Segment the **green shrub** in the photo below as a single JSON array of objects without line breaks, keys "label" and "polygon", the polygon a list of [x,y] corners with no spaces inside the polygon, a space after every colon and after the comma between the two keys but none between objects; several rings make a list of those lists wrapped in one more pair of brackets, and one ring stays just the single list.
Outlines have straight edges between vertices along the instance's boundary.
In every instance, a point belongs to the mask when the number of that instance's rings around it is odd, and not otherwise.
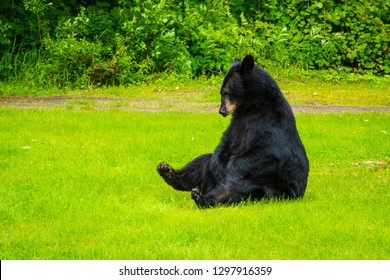
[{"label": "green shrub", "polygon": [[390,67],[390,22],[389,14],[390,6],[390,1],[359,0],[349,1],[344,0],[336,1],[318,1],[286,0],[282,2],[274,0],[267,1],[239,1],[234,10],[236,14],[244,13],[247,18],[253,22],[257,28],[257,34],[269,45],[270,57],[287,65],[292,64],[298,65],[308,69],[350,69],[356,72],[368,70],[378,74],[390,74]]},{"label": "green shrub", "polygon": [[313,70],[333,70],[359,73],[366,72],[382,75],[390,74],[390,34],[389,1],[359,0],[318,1],[296,0],[286,0],[282,2],[275,0],[238,1],[216,0],[199,1],[193,0],[130,1],[120,0],[111,2],[95,1],[61,3],[44,0],[25,0],[21,3],[5,0],[0,0],[0,81],[14,83],[27,82],[33,87],[82,87],[139,83],[167,74],[183,75],[190,77],[220,75],[227,70],[233,60],[248,53],[255,55],[262,66],[268,67],[276,65],[281,68],[291,67]]}]

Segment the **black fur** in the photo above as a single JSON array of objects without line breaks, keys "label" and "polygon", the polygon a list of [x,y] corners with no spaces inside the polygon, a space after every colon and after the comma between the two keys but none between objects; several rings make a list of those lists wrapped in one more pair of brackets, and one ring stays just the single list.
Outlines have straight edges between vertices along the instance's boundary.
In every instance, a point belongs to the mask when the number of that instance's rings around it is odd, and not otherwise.
[{"label": "black fur", "polygon": [[265,71],[254,64],[253,56],[247,55],[242,62],[238,59],[234,61],[223,82],[221,89],[221,104],[220,113],[225,116],[232,112],[231,124],[224,133],[220,143],[212,154],[202,155],[190,162],[179,170],[175,170],[164,162],[158,165],[157,170],[164,180],[176,190],[192,192],[192,198],[196,203],[200,207],[237,203],[247,199],[256,200],[264,198],[301,198],[305,192],[308,178],[309,164],[304,147],[297,131],[294,115],[290,107],[273,78]]}]

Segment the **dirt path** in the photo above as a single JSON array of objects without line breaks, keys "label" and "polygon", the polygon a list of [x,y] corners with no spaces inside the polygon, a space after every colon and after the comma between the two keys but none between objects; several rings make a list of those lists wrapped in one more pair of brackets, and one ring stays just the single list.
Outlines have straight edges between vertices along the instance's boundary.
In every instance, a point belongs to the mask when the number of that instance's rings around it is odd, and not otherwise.
[{"label": "dirt path", "polygon": [[[99,110],[117,109],[131,111],[141,111],[156,112],[177,111],[200,112],[214,112],[218,110],[219,103],[207,102],[194,102],[174,100],[157,100],[126,98],[92,97],[78,97],[55,96],[51,97],[8,97],[0,98],[0,107],[25,108],[76,108],[93,108]],[[367,112],[371,111],[380,112],[390,112],[390,107],[351,106],[328,106],[309,105],[305,106],[292,106],[294,112],[311,113],[359,112]]]}]

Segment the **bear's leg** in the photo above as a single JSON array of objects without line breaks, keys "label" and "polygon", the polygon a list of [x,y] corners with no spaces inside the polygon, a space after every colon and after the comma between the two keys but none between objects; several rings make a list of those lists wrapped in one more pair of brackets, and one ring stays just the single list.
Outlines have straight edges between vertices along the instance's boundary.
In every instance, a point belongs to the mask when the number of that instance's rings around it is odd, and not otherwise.
[{"label": "bear's leg", "polygon": [[207,193],[201,194],[198,188],[192,189],[192,198],[199,207],[210,207],[218,205],[231,204],[235,204],[239,203],[248,199],[254,200],[258,200],[262,198],[266,198],[283,197],[283,192],[274,187],[270,185],[258,185],[253,182],[249,180],[242,180],[232,184],[224,185],[214,189]]},{"label": "bear's leg", "polygon": [[197,187],[202,190],[210,188],[214,184],[214,180],[210,168],[210,162],[211,154],[206,154],[200,156],[187,164],[183,168],[179,170],[175,170],[167,163],[163,162],[158,165],[157,170],[160,175],[165,181],[167,184],[171,185],[174,189],[182,191],[190,191],[194,188]]}]

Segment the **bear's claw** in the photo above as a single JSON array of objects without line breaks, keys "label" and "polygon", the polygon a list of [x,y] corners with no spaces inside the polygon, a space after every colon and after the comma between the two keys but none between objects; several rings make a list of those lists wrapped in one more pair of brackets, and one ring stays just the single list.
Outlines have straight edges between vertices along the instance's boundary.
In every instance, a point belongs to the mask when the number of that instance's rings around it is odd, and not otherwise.
[{"label": "bear's claw", "polygon": [[165,162],[161,162],[157,167],[157,170],[159,174],[165,181],[168,184],[174,188],[180,190],[180,185],[176,179],[174,170],[173,169],[169,164]]},{"label": "bear's claw", "polygon": [[196,203],[200,202],[201,198],[201,196],[200,192],[198,188],[193,188],[191,192],[191,197]]},{"label": "bear's claw", "polygon": [[173,173],[173,169],[172,168],[169,164],[165,162],[161,162],[158,166],[157,169],[158,173],[162,176],[167,174],[168,173]]}]

